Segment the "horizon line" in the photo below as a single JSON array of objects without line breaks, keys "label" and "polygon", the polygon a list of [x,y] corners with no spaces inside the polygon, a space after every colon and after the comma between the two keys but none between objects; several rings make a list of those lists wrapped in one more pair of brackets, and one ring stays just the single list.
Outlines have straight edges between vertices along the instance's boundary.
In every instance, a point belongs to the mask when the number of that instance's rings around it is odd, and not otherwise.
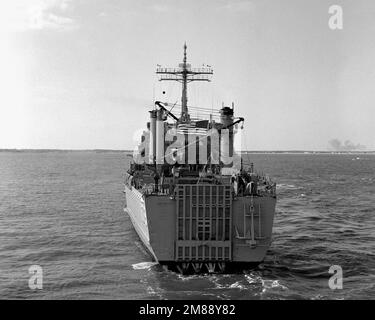
[{"label": "horizon line", "polygon": [[[71,149],[49,148],[0,148],[0,152],[28,152],[26,151],[35,152],[134,152],[130,149],[107,149],[101,148],[97,149],[97,148],[93,149],[87,148],[89,149]],[[253,153],[375,153],[375,150],[312,150],[304,149],[306,150],[292,149],[285,150],[245,150],[240,152]]]}]

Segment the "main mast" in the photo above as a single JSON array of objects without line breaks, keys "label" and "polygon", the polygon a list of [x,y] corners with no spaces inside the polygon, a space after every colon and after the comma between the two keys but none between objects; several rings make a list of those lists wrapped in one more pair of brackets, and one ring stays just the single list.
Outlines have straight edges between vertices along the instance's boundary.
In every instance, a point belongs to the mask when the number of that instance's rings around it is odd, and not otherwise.
[{"label": "main mast", "polygon": [[182,122],[189,121],[188,107],[187,104],[187,71],[188,73],[187,66],[187,52],[186,54],[187,46],[185,42],[184,47],[184,57],[182,67],[182,90],[181,105],[182,109],[181,112],[181,116]]},{"label": "main mast", "polygon": [[213,75],[213,69],[210,67],[195,68],[191,68],[191,65],[187,63],[187,46],[185,42],[184,47],[184,52],[183,63],[179,64],[179,68],[166,68],[158,67],[156,71],[157,74],[160,75],[159,81],[177,81],[182,83],[181,111],[181,115],[179,121],[181,123],[190,122],[190,114],[189,116],[187,101],[188,101],[187,94],[187,83],[194,81],[210,81],[210,75]]}]

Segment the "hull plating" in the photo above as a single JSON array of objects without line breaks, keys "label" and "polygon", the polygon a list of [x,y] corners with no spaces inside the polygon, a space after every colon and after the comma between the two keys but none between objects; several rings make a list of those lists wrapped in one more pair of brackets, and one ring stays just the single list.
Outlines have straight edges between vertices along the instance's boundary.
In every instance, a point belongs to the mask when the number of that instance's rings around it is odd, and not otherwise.
[{"label": "hull plating", "polygon": [[[204,228],[213,235],[211,230],[217,227],[221,221],[225,221],[225,210],[222,218],[212,218],[212,211],[217,205],[205,205],[210,215],[204,213],[203,224],[199,220],[201,209],[187,213],[188,208],[195,207],[187,201],[192,201],[196,195],[185,195],[180,200],[164,195],[151,195],[143,196],[136,188],[125,187],[127,205],[126,210],[139,237],[154,259],[160,263],[184,272],[193,271],[223,271],[225,265],[226,270],[235,270],[237,266],[254,266],[263,261],[272,240],[272,231],[275,208],[276,198],[267,196],[259,197],[239,197],[230,200],[230,218],[229,231],[225,234],[225,225],[222,234],[218,234],[213,238],[200,233]],[[184,238],[186,233],[190,233],[190,237]],[[192,232],[197,237],[191,236]],[[230,234],[230,239],[225,237]],[[220,225],[221,229],[225,222]],[[211,194],[209,199],[213,199]]]}]

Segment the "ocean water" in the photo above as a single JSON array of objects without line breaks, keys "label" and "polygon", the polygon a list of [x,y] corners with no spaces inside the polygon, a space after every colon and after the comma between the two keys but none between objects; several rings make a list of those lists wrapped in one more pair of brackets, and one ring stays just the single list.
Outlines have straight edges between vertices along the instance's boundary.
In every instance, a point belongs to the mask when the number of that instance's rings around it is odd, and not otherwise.
[{"label": "ocean water", "polygon": [[[124,211],[123,176],[129,158],[122,152],[1,152],[0,157],[0,299],[375,299],[375,155],[287,154],[249,154],[245,161],[254,162],[256,169],[268,173],[278,184],[278,200],[274,226],[274,240],[265,260],[258,268],[237,274],[184,276],[165,270],[154,263],[144,249]],[[328,287],[329,267],[338,264],[343,270],[343,289],[333,290]],[[43,289],[34,291],[29,288],[29,268],[33,265],[40,265],[43,271]]]}]

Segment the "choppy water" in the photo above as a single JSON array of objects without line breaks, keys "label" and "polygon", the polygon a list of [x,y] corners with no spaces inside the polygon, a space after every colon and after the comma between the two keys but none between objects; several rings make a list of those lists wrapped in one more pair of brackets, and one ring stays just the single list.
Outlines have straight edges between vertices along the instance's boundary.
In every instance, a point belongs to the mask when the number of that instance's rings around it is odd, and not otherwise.
[{"label": "choppy water", "polygon": [[[254,270],[246,270],[243,274],[182,276],[162,269],[153,263],[138,239],[129,219],[123,212],[124,201],[122,181],[127,159],[123,153],[70,152],[38,153],[34,152],[0,153],[0,298],[57,299],[190,299],[291,299],[295,298],[320,299],[375,299],[375,155],[254,154],[249,156],[257,168],[270,174],[278,183],[278,201],[274,229],[274,241],[264,263]],[[328,270],[331,265],[341,265],[344,273],[343,289],[333,291],[328,286]],[[32,265],[40,265],[43,269],[43,290],[30,291],[28,268]]]}]

